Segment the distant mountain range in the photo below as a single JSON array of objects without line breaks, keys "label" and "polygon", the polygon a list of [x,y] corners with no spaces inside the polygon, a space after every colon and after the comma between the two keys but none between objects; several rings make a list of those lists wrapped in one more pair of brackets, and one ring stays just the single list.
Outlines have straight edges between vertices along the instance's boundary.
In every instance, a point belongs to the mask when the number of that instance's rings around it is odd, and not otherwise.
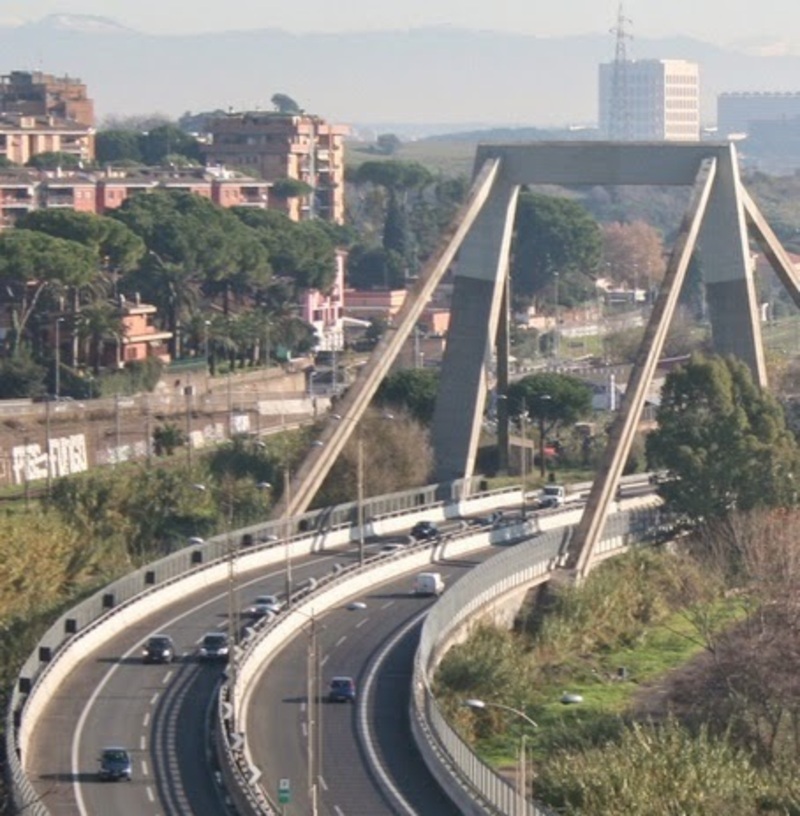
[{"label": "distant mountain range", "polygon": [[[176,118],[185,112],[215,109],[271,109],[270,99],[274,93],[287,93],[306,109],[338,122],[387,131],[391,123],[407,135],[498,126],[560,127],[595,123],[597,116],[597,65],[613,58],[614,43],[610,35],[546,38],[444,27],[328,34],[296,34],[270,29],[175,36],[151,35],[131,30],[103,17],[59,14],[26,25],[0,25],[0,71],[37,70],[82,78],[95,101],[98,117],[160,112]],[[683,58],[700,63],[704,123],[713,124],[716,118],[716,98],[719,93],[741,91],[800,92],[800,59],[762,42],[759,55],[720,48],[691,39],[637,39],[628,46],[631,58]]]}]

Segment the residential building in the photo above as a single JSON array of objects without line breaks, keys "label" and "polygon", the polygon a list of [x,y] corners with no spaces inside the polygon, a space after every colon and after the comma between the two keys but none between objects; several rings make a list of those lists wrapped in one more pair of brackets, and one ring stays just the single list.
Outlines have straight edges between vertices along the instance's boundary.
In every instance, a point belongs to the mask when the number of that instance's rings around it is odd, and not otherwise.
[{"label": "residential building", "polygon": [[0,169],[0,229],[12,226],[20,216],[32,210],[60,207],[78,211],[102,214],[119,207],[129,196],[158,189],[181,190],[203,196],[223,207],[251,207],[266,208],[269,200],[269,183],[221,168],[195,168],[147,168],[90,172],[75,170],[40,171],[18,168]]},{"label": "residential building", "polygon": [[14,71],[7,75],[0,76],[0,113],[18,113],[26,116],[43,117],[52,117],[73,122],[92,129],[95,124],[93,101],[88,97],[86,86],[78,79],[66,76],[62,78],[40,72]]},{"label": "residential building", "polygon": [[295,221],[317,218],[336,223],[344,223],[344,136],[349,132],[346,126],[329,124],[320,117],[303,113],[257,112],[232,113],[210,119],[210,142],[202,147],[208,165],[222,164],[259,175],[265,180],[273,183],[288,179],[305,183],[313,189],[311,194],[298,197],[272,197],[269,207],[282,210]]},{"label": "residential building", "polygon": [[720,136],[726,138],[734,134],[748,134],[752,129],[754,123],[782,123],[794,120],[795,127],[800,119],[800,92],[777,93],[767,92],[738,92],[720,94],[717,98],[717,129]]},{"label": "residential building", "polygon": [[340,351],[344,349],[344,306],[345,302],[344,275],[346,252],[342,250],[336,250],[336,271],[333,285],[328,293],[315,289],[306,290],[301,293],[300,306],[300,317],[314,328],[318,339],[316,350],[321,351]]},{"label": "residential building", "polygon": [[172,338],[172,332],[159,330],[152,322],[157,309],[154,305],[142,303],[138,293],[132,302],[119,295],[117,312],[122,324],[122,334],[119,342],[106,342],[103,348],[102,364],[106,366],[121,368],[132,362],[141,362],[155,357],[167,365],[171,360],[168,343]]},{"label": "residential building", "polygon": [[700,139],[700,100],[699,69],[697,63],[682,60],[662,59],[643,60],[617,60],[599,65],[599,127],[602,139],[626,141],[695,141]]},{"label": "residential building", "polygon": [[88,164],[94,160],[94,129],[89,126],[47,115],[28,115],[20,113],[1,113],[0,118],[0,156],[17,165],[25,165],[30,159],[38,154],[49,152],[63,153],[72,156],[79,162]]}]

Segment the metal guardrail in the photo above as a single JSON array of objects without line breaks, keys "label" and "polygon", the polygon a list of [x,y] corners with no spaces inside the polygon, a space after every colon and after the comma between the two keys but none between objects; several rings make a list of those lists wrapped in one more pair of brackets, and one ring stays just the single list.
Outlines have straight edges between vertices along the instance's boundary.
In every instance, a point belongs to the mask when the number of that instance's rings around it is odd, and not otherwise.
[{"label": "metal guardrail", "polygon": [[[414,666],[411,709],[412,729],[425,761],[438,763],[447,769],[467,796],[478,803],[484,812],[499,814],[523,814],[527,816],[553,816],[551,811],[529,800],[522,805],[514,787],[483,761],[447,722],[431,690],[430,678],[450,637],[472,617],[493,601],[515,590],[546,581],[566,555],[573,528],[551,531],[502,553],[476,567],[446,592],[430,611],[423,626]],[[658,531],[659,510],[654,508],[621,513],[608,517],[601,550],[606,553],[646,539]]]},{"label": "metal guardrail", "polygon": [[[98,591],[59,617],[41,638],[36,648],[24,663],[11,694],[6,717],[5,741],[6,757],[4,772],[16,809],[32,816],[48,816],[48,812],[25,773],[21,763],[22,748],[19,738],[27,700],[36,685],[43,679],[66,645],[127,605],[147,597],[149,593],[193,572],[211,568],[230,556],[231,547],[240,545],[244,535],[249,535],[254,544],[241,552],[286,546],[289,531],[289,542],[316,533],[323,534],[350,527],[357,514],[357,502],[306,512],[288,522],[278,520],[252,526],[187,546],[129,574]],[[481,482],[476,478],[418,488],[364,500],[365,515],[374,521],[406,512],[447,505],[458,501]]]}]

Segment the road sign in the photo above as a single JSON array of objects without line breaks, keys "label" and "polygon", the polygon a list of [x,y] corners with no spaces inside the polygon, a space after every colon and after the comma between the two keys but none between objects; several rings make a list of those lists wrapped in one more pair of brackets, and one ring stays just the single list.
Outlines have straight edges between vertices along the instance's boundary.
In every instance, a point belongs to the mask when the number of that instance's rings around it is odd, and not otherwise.
[{"label": "road sign", "polygon": [[280,778],[278,787],[279,799],[279,804],[288,804],[291,800],[291,787],[289,778]]}]

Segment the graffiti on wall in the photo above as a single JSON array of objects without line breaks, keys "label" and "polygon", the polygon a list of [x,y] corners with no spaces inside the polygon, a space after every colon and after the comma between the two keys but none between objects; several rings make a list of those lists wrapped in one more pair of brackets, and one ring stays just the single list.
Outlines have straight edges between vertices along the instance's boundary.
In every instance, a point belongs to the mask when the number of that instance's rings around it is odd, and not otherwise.
[{"label": "graffiti on wall", "polygon": [[78,433],[73,435],[49,439],[49,450],[37,442],[14,446],[11,450],[11,467],[13,483],[19,485],[32,481],[46,479],[50,476],[54,478],[88,471],[88,459],[86,442],[84,433]]}]

